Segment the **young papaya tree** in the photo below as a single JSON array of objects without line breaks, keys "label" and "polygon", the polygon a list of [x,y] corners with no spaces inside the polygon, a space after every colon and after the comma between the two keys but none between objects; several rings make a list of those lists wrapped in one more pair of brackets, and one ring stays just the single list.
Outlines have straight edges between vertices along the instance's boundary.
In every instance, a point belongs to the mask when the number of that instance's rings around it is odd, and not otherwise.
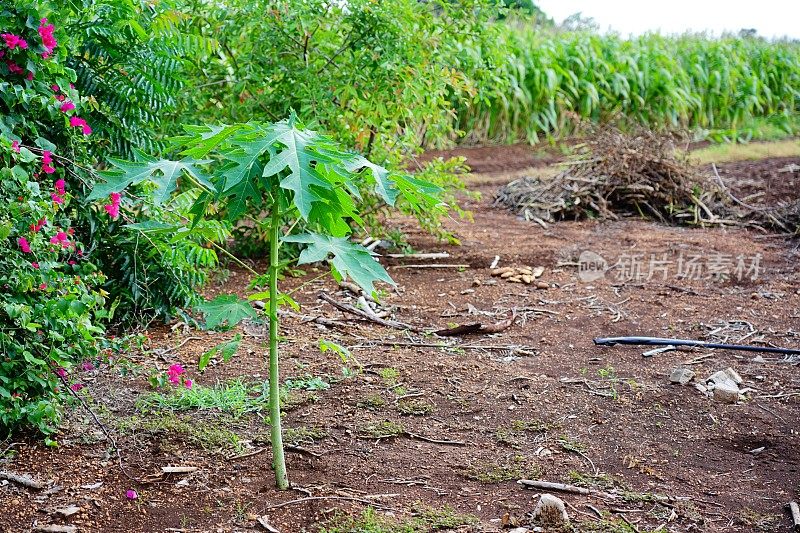
[{"label": "young papaya tree", "polygon": [[[296,264],[329,261],[332,276],[338,280],[348,278],[376,297],[375,282],[394,283],[388,274],[367,249],[349,240],[352,228],[363,224],[358,212],[359,190],[372,189],[389,205],[394,205],[400,196],[416,210],[429,212],[447,210],[439,198],[440,188],[412,176],[390,172],[356,153],[343,150],[330,138],[306,128],[292,115],[289,119],[274,123],[251,122],[243,124],[187,127],[186,134],[173,140],[173,146],[180,159],[162,159],[136,152],[134,161],[110,160],[111,169],[100,174],[104,181],[96,185],[89,199],[104,199],[133,187],[137,198],[163,205],[179,190],[197,189],[196,200],[182,226],[149,223],[145,225],[129,224],[130,228],[145,232],[164,232],[189,237],[205,218],[222,216],[232,224],[239,223],[243,214],[257,212],[268,218],[270,249],[267,291],[251,295],[250,299],[268,300],[270,420],[274,470],[278,489],[289,487],[282,444],[278,360],[279,305],[294,304],[289,295],[279,292],[278,281],[287,263],[278,255],[282,243],[295,243],[302,248]],[[256,318],[256,312],[248,301],[232,295],[225,295],[201,306],[208,323],[233,325],[245,318]]]}]

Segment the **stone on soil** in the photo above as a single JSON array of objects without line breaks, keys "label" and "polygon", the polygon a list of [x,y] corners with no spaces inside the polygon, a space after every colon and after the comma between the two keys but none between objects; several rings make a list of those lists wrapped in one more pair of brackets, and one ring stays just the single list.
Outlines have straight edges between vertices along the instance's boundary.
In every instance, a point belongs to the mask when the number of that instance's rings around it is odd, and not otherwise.
[{"label": "stone on soil", "polygon": [[670,381],[673,383],[678,383],[681,385],[686,385],[691,381],[695,374],[693,371],[687,368],[678,367],[672,370],[670,377]]},{"label": "stone on soil", "polygon": [[557,526],[568,522],[569,518],[563,501],[559,498],[551,494],[542,494],[533,512],[533,518],[544,525]]}]

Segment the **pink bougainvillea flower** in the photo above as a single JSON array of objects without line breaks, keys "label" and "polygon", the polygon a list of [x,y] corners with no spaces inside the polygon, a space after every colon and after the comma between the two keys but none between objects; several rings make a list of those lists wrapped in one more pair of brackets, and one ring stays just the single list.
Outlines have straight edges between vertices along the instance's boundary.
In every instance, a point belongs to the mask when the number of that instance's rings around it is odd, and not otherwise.
[{"label": "pink bougainvillea flower", "polygon": [[62,94],[57,94],[56,96],[55,94],[55,99],[60,102],[64,102],[66,100],[66,96]]},{"label": "pink bougainvillea flower", "polygon": [[29,70],[27,77],[26,75],[26,79],[29,81],[32,81],[34,78],[34,73],[30,71]]},{"label": "pink bougainvillea flower", "polygon": [[47,285],[46,283],[42,283],[39,285],[39,289],[41,290],[45,290],[47,289]]},{"label": "pink bougainvillea flower", "polygon": [[167,372],[168,376],[168,380],[175,385],[179,385],[181,382],[181,374],[185,373],[185,369],[179,364],[174,364],[169,367]]},{"label": "pink bougainvillea flower", "polygon": [[193,381],[189,379],[184,380],[184,384],[187,389],[191,389],[193,385]]},{"label": "pink bougainvillea flower", "polygon": [[18,237],[17,242],[19,246],[23,253],[32,253],[29,242],[28,241],[25,237]]},{"label": "pink bougainvillea flower", "polygon": [[6,64],[9,70],[12,74],[20,74],[24,73],[24,69],[12,61],[7,61]]},{"label": "pink bougainvillea flower", "polygon": [[38,262],[32,262],[31,265],[34,269],[39,269],[40,267]]},{"label": "pink bougainvillea flower", "polygon": [[66,182],[62,179],[60,179],[55,182],[54,186],[55,188],[57,193],[62,196],[66,194],[65,188]]},{"label": "pink bougainvillea flower", "polygon": [[54,84],[51,87],[52,90],[57,93],[61,91],[60,90],[59,86]]},{"label": "pink bougainvillea flower", "polygon": [[119,210],[121,199],[121,194],[116,192],[110,194],[111,203],[103,206],[104,208],[109,215],[112,219],[117,219],[119,215]]},{"label": "pink bougainvillea flower", "polygon": [[20,145],[19,141],[16,141],[16,140],[12,142],[12,150],[17,153],[20,153]]},{"label": "pink bougainvillea flower", "polygon": [[75,108],[75,106],[73,102],[69,100],[66,100],[60,107],[60,111],[65,112],[76,109]]},{"label": "pink bougainvillea flower", "polygon": [[52,24],[47,24],[47,19],[42,17],[38,30],[42,43],[46,50],[41,56],[46,59],[50,56],[57,45],[57,41],[53,35],[54,27]]},{"label": "pink bougainvillea flower", "polygon": [[51,193],[51,196],[52,200],[55,204],[62,205],[64,202],[64,198],[56,193]]},{"label": "pink bougainvillea flower", "polygon": [[84,385],[80,383],[75,383],[70,386],[70,387],[73,392],[77,392],[84,388]]},{"label": "pink bougainvillea flower", "polygon": [[70,242],[69,242],[67,233],[60,231],[50,239],[50,243],[56,245],[61,244],[62,248],[66,248],[70,246]]},{"label": "pink bougainvillea flower", "polygon": [[67,376],[67,372],[63,367],[59,367],[55,372],[58,376],[62,378],[66,378]]},{"label": "pink bougainvillea flower", "polygon": [[21,37],[10,33],[0,34],[0,35],[4,40],[7,47],[11,50],[14,50],[17,46],[21,49],[27,49],[28,45],[26,41]]},{"label": "pink bougainvillea flower", "polygon": [[94,369],[95,368],[94,364],[90,361],[84,361],[81,366],[84,371],[90,371]]},{"label": "pink bougainvillea flower", "polygon": [[42,171],[47,174],[51,174],[55,172],[55,169],[52,164],[52,154],[50,151],[44,150],[42,160]]},{"label": "pink bougainvillea flower", "polygon": [[91,127],[87,124],[85,120],[79,117],[72,116],[69,121],[71,127],[81,127],[84,135],[88,135],[92,133]]},{"label": "pink bougainvillea flower", "polygon": [[104,205],[104,209],[113,220],[116,220],[119,216],[119,207],[118,205],[110,204],[106,204],[108,205]]},{"label": "pink bougainvillea flower", "polygon": [[131,500],[134,500],[138,498],[138,495],[136,491],[131,489],[128,489],[126,493],[126,497]]},{"label": "pink bougainvillea flower", "polygon": [[77,264],[75,260],[72,260],[68,261],[68,263],[70,266],[73,266]]},{"label": "pink bougainvillea flower", "polygon": [[41,230],[43,226],[47,224],[47,222],[46,218],[43,218],[38,220],[36,224],[31,224],[30,226],[30,230],[34,233],[36,233]]}]

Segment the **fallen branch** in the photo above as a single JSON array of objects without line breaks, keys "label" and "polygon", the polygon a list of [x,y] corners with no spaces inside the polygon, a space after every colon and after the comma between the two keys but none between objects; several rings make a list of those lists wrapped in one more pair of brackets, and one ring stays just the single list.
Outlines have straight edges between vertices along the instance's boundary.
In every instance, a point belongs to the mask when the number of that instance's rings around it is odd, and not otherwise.
[{"label": "fallen branch", "polygon": [[450,254],[446,252],[435,252],[431,253],[423,253],[401,254],[386,254],[385,257],[393,258],[398,259],[410,259],[429,260],[449,258]]},{"label": "fallen branch", "polygon": [[439,336],[455,336],[480,333],[483,334],[491,334],[501,332],[511,327],[516,317],[516,313],[512,311],[512,315],[509,319],[493,324],[485,325],[478,323],[463,325],[436,331],[434,333]]},{"label": "fallen branch", "polygon": [[398,265],[388,267],[394,269],[413,269],[436,268],[447,268],[462,269],[466,269],[470,268],[470,264],[411,264],[407,265]]},{"label": "fallen branch", "polygon": [[27,475],[16,474],[6,471],[0,471],[0,479],[4,479],[24,486],[31,489],[38,490],[45,488],[47,484],[38,481]]},{"label": "fallen branch", "polygon": [[435,439],[427,437],[413,433],[407,432],[402,433],[409,438],[416,439],[436,444],[448,445],[459,446],[464,446],[467,444],[465,442],[461,441],[443,440]]},{"label": "fallen branch", "polygon": [[602,491],[568,484],[535,480],[521,479],[517,482],[524,486],[542,490],[566,492],[576,494],[588,496],[594,496],[606,499],[617,499],[616,495]]},{"label": "fallen branch", "polygon": [[344,313],[348,313],[378,324],[389,328],[412,331],[418,333],[423,333],[423,330],[414,326],[400,322],[392,320],[381,319],[351,305],[338,302],[326,293],[322,292],[318,295],[318,298],[330,304]]}]

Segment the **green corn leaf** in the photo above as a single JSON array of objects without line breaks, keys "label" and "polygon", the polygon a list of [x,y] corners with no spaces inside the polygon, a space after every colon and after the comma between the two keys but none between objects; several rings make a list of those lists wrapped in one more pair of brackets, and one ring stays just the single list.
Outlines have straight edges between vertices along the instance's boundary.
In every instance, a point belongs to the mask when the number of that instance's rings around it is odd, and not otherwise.
[{"label": "green corn leaf", "polygon": [[302,251],[298,260],[298,264],[304,264],[330,260],[334,276],[338,278],[350,278],[366,292],[375,295],[374,283],[379,280],[394,285],[393,281],[386,271],[367,249],[351,242],[345,237],[334,237],[312,233],[303,234],[284,237],[283,241],[288,242],[304,243],[308,245]]},{"label": "green corn leaf", "polygon": [[233,327],[245,319],[257,319],[257,314],[247,300],[243,300],[232,294],[220,295],[213,300],[204,302],[194,308],[205,316],[205,326],[207,330],[216,329],[221,326]]}]

